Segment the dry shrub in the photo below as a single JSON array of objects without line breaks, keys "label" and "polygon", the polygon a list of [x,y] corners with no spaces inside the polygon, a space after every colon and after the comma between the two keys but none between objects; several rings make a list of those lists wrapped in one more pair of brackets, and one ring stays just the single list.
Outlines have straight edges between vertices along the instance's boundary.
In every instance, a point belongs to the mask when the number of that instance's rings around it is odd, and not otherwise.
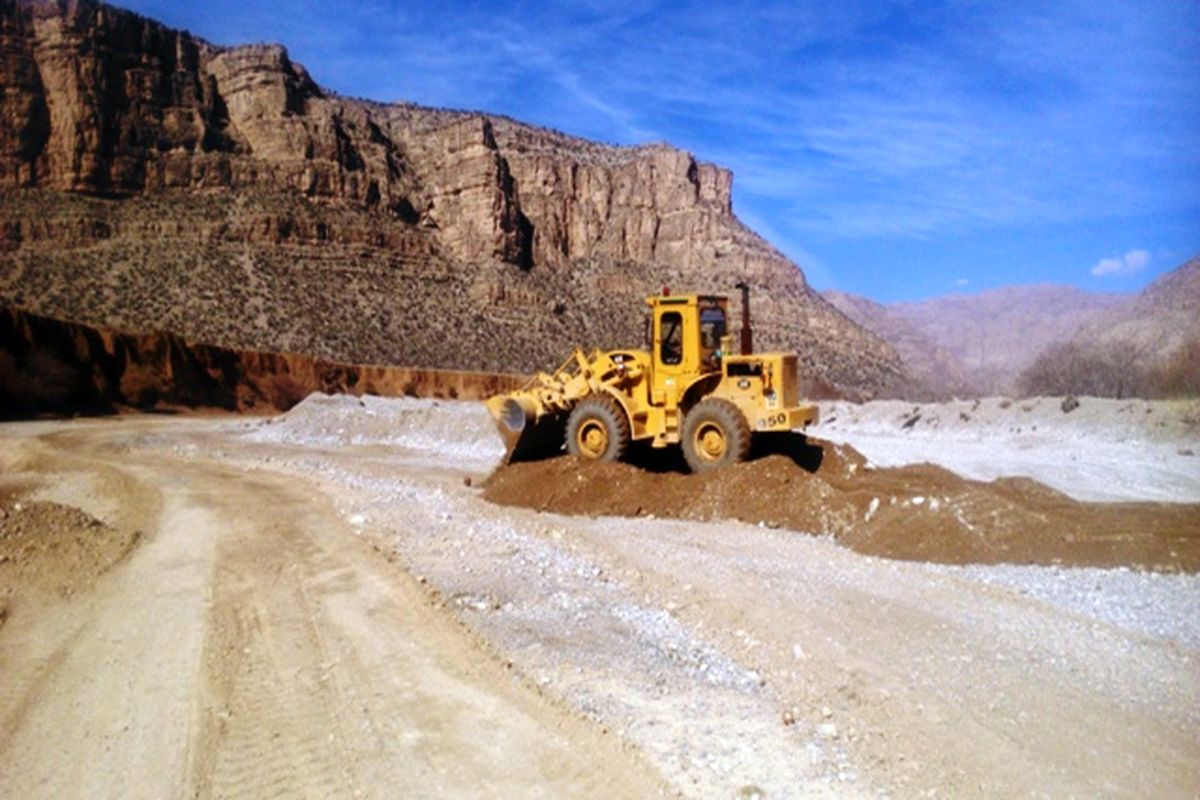
[{"label": "dry shrub", "polygon": [[1156,397],[1182,397],[1191,398],[1200,397],[1200,339],[1187,341],[1170,354],[1152,373],[1152,387]]}]

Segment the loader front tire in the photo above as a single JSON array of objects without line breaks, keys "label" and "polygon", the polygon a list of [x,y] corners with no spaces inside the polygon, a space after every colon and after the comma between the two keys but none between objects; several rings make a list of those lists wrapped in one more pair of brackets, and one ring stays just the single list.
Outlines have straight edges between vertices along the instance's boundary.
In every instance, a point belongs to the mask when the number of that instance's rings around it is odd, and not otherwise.
[{"label": "loader front tire", "polygon": [[686,462],[694,473],[722,467],[744,460],[749,448],[751,435],[749,427],[741,411],[730,401],[718,398],[708,398],[699,403],[689,411],[685,418],[682,433],[682,448]]},{"label": "loader front tire", "polygon": [[617,461],[623,457],[631,439],[630,424],[624,410],[615,399],[607,395],[593,394],[580,401],[569,415],[566,432],[566,443],[568,453],[599,461]]}]

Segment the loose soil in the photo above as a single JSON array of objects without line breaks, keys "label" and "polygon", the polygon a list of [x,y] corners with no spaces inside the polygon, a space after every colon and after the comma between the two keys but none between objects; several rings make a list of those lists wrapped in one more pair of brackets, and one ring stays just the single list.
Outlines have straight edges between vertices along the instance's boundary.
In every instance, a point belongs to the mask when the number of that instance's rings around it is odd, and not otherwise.
[{"label": "loose soil", "polygon": [[[1112,569],[933,564],[861,556],[827,537],[774,528],[779,507],[809,508],[814,532],[867,516],[872,496],[882,498],[873,516],[948,514],[952,492],[913,494],[937,470],[869,470],[853,450],[793,445],[717,478],[691,479],[670,463],[651,464],[627,490],[643,505],[642,516],[571,517],[488,503],[481,487],[499,455],[490,420],[478,404],[316,396],[277,420],[152,415],[0,425],[0,506],[36,531],[19,550],[18,602],[0,634],[0,797],[64,796],[179,797],[856,797],[1197,796],[1200,717],[1200,575]],[[705,514],[757,506],[764,525],[650,519],[646,500],[682,488]],[[1121,468],[1092,474],[1133,487],[1161,453],[1131,446]],[[81,580],[69,595],[50,582],[41,602],[25,602],[32,583],[64,572]],[[1092,458],[1098,438],[1062,437],[1062,458]],[[125,531],[144,532],[127,555],[89,550]],[[594,471],[561,461],[523,467],[565,472],[586,490]],[[958,445],[934,440],[921,449],[932,460]],[[1014,475],[1023,451],[998,446]],[[60,568],[65,553],[80,556],[77,568]],[[763,485],[730,482],[744,471]],[[551,473],[564,497],[576,491]],[[982,485],[1004,498],[1006,483]],[[609,473],[619,487],[629,466]]]},{"label": "loose soil", "polygon": [[815,534],[828,534],[860,553],[896,559],[954,564],[999,563],[1106,567],[1129,566],[1165,572],[1200,572],[1200,504],[1083,503],[1028,478],[1004,478],[990,482],[971,481],[943,468],[927,464],[875,469],[851,446],[794,437],[757,458],[722,471],[694,475],[663,468],[659,464],[593,463],[573,456],[499,467],[486,482],[484,496],[493,503],[561,513],[597,516],[649,516],[696,520],[736,520]]}]

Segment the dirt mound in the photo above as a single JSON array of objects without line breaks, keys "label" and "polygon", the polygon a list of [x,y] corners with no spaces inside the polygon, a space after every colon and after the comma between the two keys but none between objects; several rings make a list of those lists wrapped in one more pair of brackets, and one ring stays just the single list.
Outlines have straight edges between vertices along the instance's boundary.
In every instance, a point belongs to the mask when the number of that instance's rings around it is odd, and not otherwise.
[{"label": "dirt mound", "polygon": [[817,534],[829,534],[857,552],[891,558],[956,564],[975,563],[1053,564],[1102,567],[1133,566],[1162,571],[1200,571],[1200,506],[1150,503],[1084,503],[1027,478],[1006,478],[987,483],[965,479],[943,468],[926,464],[884,469],[868,467],[866,459],[851,447],[795,438],[774,452],[723,471],[697,475],[649,470],[626,463],[595,464],[571,457],[501,466],[487,481],[484,496],[492,502],[570,514],[666,517],[699,520],[733,519]]},{"label": "dirt mound", "polygon": [[0,492],[0,624],[24,605],[40,604],[53,597],[69,597],[87,589],[95,580],[125,558],[141,540],[141,533],[114,528],[78,509],[51,502],[21,500],[17,494]]}]

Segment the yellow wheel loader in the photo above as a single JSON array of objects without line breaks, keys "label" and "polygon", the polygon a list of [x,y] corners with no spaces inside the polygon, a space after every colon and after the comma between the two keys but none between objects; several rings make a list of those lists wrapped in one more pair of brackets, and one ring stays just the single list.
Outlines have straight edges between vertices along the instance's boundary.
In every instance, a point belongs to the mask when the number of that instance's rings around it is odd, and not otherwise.
[{"label": "yellow wheel loader", "polygon": [[647,442],[654,448],[681,445],[686,462],[696,472],[741,461],[747,453],[752,435],[787,432],[817,422],[817,406],[798,400],[797,356],[793,353],[752,353],[747,286],[738,284],[744,295],[740,354],[732,354],[732,338],[727,332],[727,297],[692,294],[673,296],[666,292],[645,299],[650,311],[647,323],[650,350],[584,351],[578,348],[552,373],[538,373],[520,390],[490,398],[486,403],[507,446],[506,462],[535,459],[562,451],[601,461],[621,459],[632,442]]}]

